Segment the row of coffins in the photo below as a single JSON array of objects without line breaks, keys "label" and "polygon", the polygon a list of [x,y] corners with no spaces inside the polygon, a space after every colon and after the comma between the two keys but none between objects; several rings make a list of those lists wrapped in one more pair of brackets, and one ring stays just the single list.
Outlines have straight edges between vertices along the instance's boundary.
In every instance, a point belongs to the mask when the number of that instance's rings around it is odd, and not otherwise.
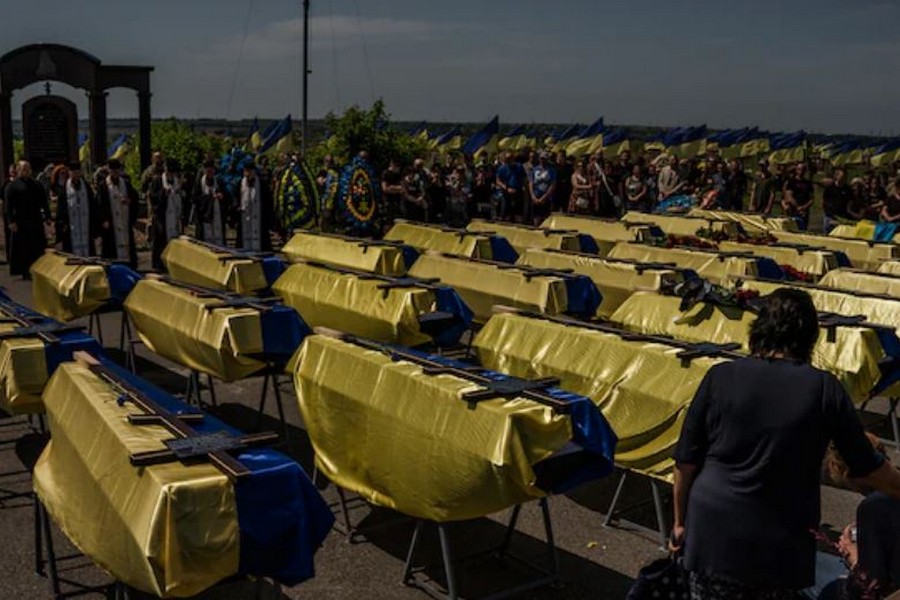
[{"label": "row of coffins", "polygon": [[[603,477],[612,470],[615,436],[595,406],[587,399],[554,387],[549,381],[525,382],[439,357],[343,335],[338,345],[357,349],[334,354],[333,337],[311,336],[295,312],[270,299],[205,288],[159,276],[148,276],[136,283],[123,305],[149,348],[190,368],[214,371],[223,379],[235,379],[288,355],[268,346],[266,318],[275,318],[276,342],[288,348],[305,338],[296,359],[298,395],[321,469],[347,487],[379,505],[394,508],[413,517],[442,523],[481,516]],[[124,583],[162,597],[190,595],[238,572],[272,577],[289,584],[301,580],[274,570],[291,558],[286,550],[264,570],[245,566],[244,526],[238,485],[246,473],[218,451],[189,457],[201,464],[181,465],[176,452],[159,444],[173,434],[190,440],[207,434],[235,438],[242,447],[252,441],[222,428],[220,424],[106,361],[84,361],[62,368],[44,393],[54,441],[39,464],[34,483],[45,510],[89,557]],[[386,278],[300,262],[291,266],[275,285],[276,292],[300,270],[318,269],[381,284],[378,295],[405,288]],[[82,438],[71,433],[97,418],[110,428]],[[398,451],[402,445],[430,458],[413,469]],[[71,493],[92,504],[91,511],[62,502]],[[252,557],[263,560],[270,540],[261,540]],[[398,446],[393,450],[378,442],[380,432]],[[230,361],[221,351],[229,345],[234,356],[248,361]],[[330,445],[329,435],[357,442]],[[382,364],[372,358],[372,348],[381,349]],[[99,477],[103,463],[114,478]],[[439,286],[413,286],[432,293]],[[134,492],[147,502],[129,502]],[[186,516],[178,500],[194,511]],[[236,458],[253,462],[243,451]],[[275,518],[278,507],[265,506]],[[399,411],[390,419],[390,406]]]},{"label": "row of coffins", "polygon": [[[191,596],[235,575],[265,576],[290,586],[313,576],[313,556],[333,524],[333,516],[299,465],[284,454],[256,445],[273,441],[271,434],[247,436],[158,389],[105,358],[100,344],[77,326],[65,324],[35,312],[3,295],[0,299],[0,363],[2,367],[2,409],[10,414],[43,413],[51,436],[34,469],[33,482],[36,498],[36,537],[39,566],[46,562],[56,596],[62,591],[50,530],[50,517],[82,553],[120,581],[139,590],[162,597]],[[154,283],[144,279],[137,286]]]}]

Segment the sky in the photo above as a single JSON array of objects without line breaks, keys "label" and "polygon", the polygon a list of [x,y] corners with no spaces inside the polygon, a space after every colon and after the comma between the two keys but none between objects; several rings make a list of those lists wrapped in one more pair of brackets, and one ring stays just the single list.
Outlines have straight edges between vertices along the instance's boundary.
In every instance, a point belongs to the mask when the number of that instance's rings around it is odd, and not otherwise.
[{"label": "sky", "polygon": [[[670,126],[706,124],[714,128],[759,126],[765,129],[900,136],[900,0],[722,0],[620,1],[592,0],[311,0],[310,117],[382,99],[396,120],[485,122],[497,113],[505,123],[553,123],[590,122],[602,115],[609,124]],[[274,118],[301,112],[302,0],[30,0],[26,10],[4,11],[0,24],[0,53],[37,41],[70,44],[98,56],[104,63],[153,65],[153,117]],[[110,96],[110,117],[136,116],[137,104],[133,92],[114,90]],[[81,116],[87,116],[85,94],[58,83],[53,90],[76,100]],[[38,83],[15,94],[15,105],[41,89]]]}]

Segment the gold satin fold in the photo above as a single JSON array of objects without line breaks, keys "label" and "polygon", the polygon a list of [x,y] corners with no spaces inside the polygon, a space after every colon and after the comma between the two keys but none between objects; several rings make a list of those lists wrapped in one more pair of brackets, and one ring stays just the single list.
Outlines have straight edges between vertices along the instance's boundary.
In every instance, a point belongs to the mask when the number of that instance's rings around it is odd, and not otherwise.
[{"label": "gold satin fold", "polygon": [[140,281],[126,299],[125,307],[142,341],[152,351],[190,369],[215,376],[225,381],[233,381],[247,377],[265,368],[265,363],[249,357],[264,352],[259,312],[251,308],[219,308],[208,311],[207,306],[222,304],[218,298],[198,298],[189,291],[159,280],[145,279]]},{"label": "gold satin fold", "polygon": [[565,446],[572,437],[571,420],[538,403],[522,398],[484,400],[472,409],[460,394],[481,388],[449,374],[425,375],[420,366],[333,338],[317,335],[307,337],[298,353],[294,380],[300,411],[314,449],[317,467],[336,485],[359,494],[369,502],[419,518],[442,522],[478,518],[547,494],[536,486],[534,466]]},{"label": "gold satin fold", "polygon": [[754,277],[758,275],[757,261],[752,257],[728,256],[719,254],[715,251],[708,251],[679,248],[669,248],[633,243],[619,243],[610,251],[609,258],[633,260],[641,262],[673,263],[679,267],[694,270],[702,277],[719,284],[725,284],[738,277]]},{"label": "gold satin fold", "polygon": [[725,221],[731,221],[739,223],[749,235],[773,231],[799,231],[796,222],[788,217],[769,217],[759,214],[755,214],[694,208],[687,212],[688,216]]},{"label": "gold satin fold", "polygon": [[194,285],[220,290],[227,290],[242,294],[252,295],[267,288],[268,284],[260,262],[250,259],[233,257],[223,260],[228,254],[218,253],[188,237],[183,236],[169,241],[162,254],[162,260],[170,276],[175,280]]},{"label": "gold satin fold", "polygon": [[602,258],[587,255],[537,249],[529,249],[519,257],[517,264],[540,268],[563,269],[570,269],[575,273],[589,277],[601,292],[602,300],[596,316],[607,318],[636,290],[649,290],[658,291],[665,285],[673,285],[684,280],[680,272],[666,268],[650,269],[642,269],[639,264],[608,261]]},{"label": "gold satin fold", "polygon": [[519,255],[529,248],[548,248],[561,250],[580,251],[581,247],[577,232],[564,232],[506,223],[474,219],[468,225],[466,229],[474,232],[495,233],[504,237]]},{"label": "gold satin fold", "polygon": [[329,327],[378,341],[414,346],[429,342],[432,338],[420,331],[418,316],[435,310],[435,296],[433,291],[422,288],[401,288],[379,289],[385,282],[373,279],[365,279],[353,274],[341,273],[305,263],[297,263],[290,266],[275,283],[273,290],[287,305],[293,307],[310,327]]},{"label": "gold satin fold", "polygon": [[708,368],[725,359],[697,358],[684,367],[677,355],[681,350],[662,344],[639,341],[627,341],[615,334],[513,314],[496,314],[475,337],[474,344],[481,364],[490,369],[524,378],[559,377],[562,388],[591,398],[599,407],[619,438],[616,461],[621,466],[671,481],[672,455],[680,433],[684,413]]},{"label": "gold satin fold", "polygon": [[780,241],[789,243],[802,244],[825,249],[844,252],[854,267],[869,271],[876,271],[884,260],[900,258],[900,247],[893,244],[879,243],[873,243],[863,240],[811,234],[782,231],[771,231],[770,233]]},{"label": "gold satin fold", "polygon": [[696,236],[699,230],[709,230],[716,233],[720,232],[724,233],[729,237],[736,237],[740,231],[736,222],[726,220],[681,216],[651,214],[638,212],[627,212],[621,220],[628,222],[655,224],[668,234],[684,236]]},{"label": "gold satin fold", "polygon": [[410,270],[410,275],[421,278],[438,278],[441,282],[454,288],[473,312],[476,321],[486,321],[491,315],[493,305],[502,305],[549,314],[561,314],[567,310],[567,292],[564,278],[548,275],[538,276],[529,278],[521,271],[494,264],[477,262],[428,252],[420,256]]},{"label": "gold satin fold", "polygon": [[417,249],[421,252],[434,251],[473,258],[492,259],[493,255],[489,236],[445,230],[437,226],[399,220],[395,220],[394,224],[384,236],[385,240],[402,242]]},{"label": "gold satin fold", "polygon": [[66,322],[91,314],[110,300],[110,288],[104,267],[100,265],[66,265],[67,260],[71,257],[48,249],[31,267],[33,304],[35,310],[62,322]]},{"label": "gold satin fold", "polygon": [[879,268],[879,273],[873,273],[852,269],[841,268],[830,272],[820,280],[819,284],[823,286],[842,290],[857,291],[866,293],[893,296],[900,299],[900,277],[882,272]]},{"label": "gold satin fold", "polygon": [[889,275],[896,275],[900,276],[900,259],[892,259],[883,261],[877,268],[877,273]]},{"label": "gold satin fold", "polygon": [[630,223],[593,217],[575,216],[554,213],[543,221],[541,227],[551,229],[570,229],[593,237],[599,248],[599,256],[606,256],[616,243],[622,241],[632,241],[647,242],[652,239],[651,228],[649,224]]},{"label": "gold satin fold", "polygon": [[118,405],[118,392],[79,363],[66,363],[56,370],[43,395],[52,437],[39,459],[32,474],[35,491],[58,526],[85,555],[118,580],[141,591],[165,598],[193,596],[239,571],[239,532],[233,485],[214,467],[204,463],[186,467],[178,462],[142,468],[133,467],[128,460],[131,453],[162,449],[164,440],[174,437],[159,426],[132,426],[126,421],[128,415],[139,411],[130,404]]},{"label": "gold satin fold", "polygon": [[[609,319],[629,330],[652,335],[667,335],[679,340],[698,343],[709,342],[718,344],[741,343],[741,352],[749,353],[749,327],[755,319],[755,314],[736,307],[724,307],[700,302],[685,313],[680,310],[681,298],[638,291],[625,301]],[[878,363],[886,357],[876,331],[862,327],[841,327],[834,328],[834,340],[830,342],[827,330],[821,328],[819,338],[813,350],[812,366],[833,373],[841,382],[855,403],[860,404],[868,399],[881,377]]]},{"label": "gold satin fold", "polygon": [[[0,341],[0,387],[3,393],[1,407],[5,412],[14,415],[43,413],[44,409],[41,396],[48,379],[45,347],[43,341],[35,337],[30,338],[11,338]],[[0,332],[13,331],[21,326],[16,323],[0,319]]]},{"label": "gold satin fold", "polygon": [[406,269],[402,249],[393,245],[378,245],[366,246],[363,239],[346,239],[298,230],[281,250],[288,259],[295,262],[303,260],[312,261],[369,272],[392,277],[405,275]]},{"label": "gold satin fold", "polygon": [[719,250],[729,252],[746,252],[756,256],[769,258],[773,260],[779,265],[789,265],[802,272],[811,275],[816,278],[820,278],[833,269],[839,268],[837,258],[832,251],[821,249],[800,249],[788,246],[775,246],[723,241],[718,243]]}]

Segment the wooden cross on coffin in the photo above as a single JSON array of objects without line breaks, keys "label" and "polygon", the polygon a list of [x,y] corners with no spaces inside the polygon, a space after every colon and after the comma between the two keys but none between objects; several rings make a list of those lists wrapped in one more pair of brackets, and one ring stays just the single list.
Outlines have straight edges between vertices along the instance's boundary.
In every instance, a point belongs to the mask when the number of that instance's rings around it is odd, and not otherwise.
[{"label": "wooden cross on coffin", "polygon": [[12,302],[0,301],[0,322],[13,322],[20,326],[8,331],[0,332],[0,340],[14,338],[36,337],[48,344],[56,344],[62,340],[55,334],[71,331],[79,331],[84,329],[83,327],[61,323],[43,316],[24,314],[21,307]]},{"label": "wooden cross on coffin", "polygon": [[127,401],[140,409],[144,414],[129,415],[128,422],[135,426],[152,425],[164,427],[174,435],[174,439],[165,441],[166,449],[131,454],[130,461],[133,466],[142,467],[168,463],[177,461],[186,462],[206,460],[231,479],[235,480],[250,474],[250,470],[230,453],[252,447],[272,444],[278,440],[278,435],[270,432],[236,436],[224,431],[208,434],[200,434],[189,424],[202,422],[204,415],[200,412],[180,414],[169,411],[99,362],[93,355],[80,350],[72,355],[77,361],[87,366],[94,374],[121,394],[120,402]]}]

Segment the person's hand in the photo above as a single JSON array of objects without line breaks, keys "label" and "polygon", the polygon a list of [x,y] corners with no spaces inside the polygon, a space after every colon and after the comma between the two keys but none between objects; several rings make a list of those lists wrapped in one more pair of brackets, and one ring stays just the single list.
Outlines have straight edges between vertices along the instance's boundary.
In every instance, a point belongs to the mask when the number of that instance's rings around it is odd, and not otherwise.
[{"label": "person's hand", "polygon": [[17,233],[18,229],[17,224],[13,222],[9,223],[9,229],[11,233]]},{"label": "person's hand", "polygon": [[110,222],[108,221],[104,221],[102,224],[102,228],[105,229],[109,229],[110,227]]},{"label": "person's hand", "polygon": [[844,529],[841,536],[838,541],[837,546],[846,561],[851,568],[855,567],[858,562],[858,546],[856,541],[854,541],[856,526],[851,524]]},{"label": "person's hand", "polygon": [[685,532],[685,527],[681,525],[677,525],[673,527],[668,543],[668,550],[673,553],[680,551],[683,547]]}]

